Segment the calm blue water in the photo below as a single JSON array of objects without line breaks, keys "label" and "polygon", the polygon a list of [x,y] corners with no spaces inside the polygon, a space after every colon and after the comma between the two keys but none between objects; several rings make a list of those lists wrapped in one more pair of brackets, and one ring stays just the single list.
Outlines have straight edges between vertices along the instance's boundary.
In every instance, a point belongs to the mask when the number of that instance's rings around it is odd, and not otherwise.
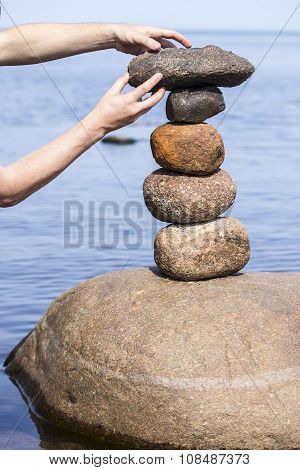
[{"label": "calm blue water", "polygon": [[[49,304],[57,295],[80,281],[111,270],[153,264],[152,240],[160,225],[154,221],[144,208],[141,187],[144,179],[156,166],[151,156],[149,137],[152,130],[166,120],[163,103],[132,126],[122,130],[119,134],[137,138],[137,143],[128,146],[104,145],[91,149],[55,181],[17,207],[1,210],[0,251],[0,363],[20,339],[30,331]],[[253,255],[245,270],[258,271],[300,271],[299,241],[300,237],[300,196],[299,181],[300,117],[299,59],[300,35],[282,35],[263,61],[255,74],[241,94],[241,88],[223,90],[228,110],[211,120],[224,136],[227,157],[223,168],[230,172],[238,186],[238,196],[232,214],[243,222],[249,231]],[[0,164],[5,165],[49,141],[74,123],[75,117],[41,65],[28,67],[1,69]],[[107,51],[46,64],[46,68],[64,97],[78,116],[84,116],[117,76],[124,72],[129,56]],[[51,444],[40,443],[40,436],[18,391],[1,370],[0,375],[0,448],[12,449],[44,447]],[[258,64],[274,38],[273,34],[200,34],[190,33],[194,47],[212,43],[235,52]],[[72,207],[71,217],[74,222],[79,209],[83,219],[80,234],[74,225],[69,231],[66,219],[65,201]],[[139,222],[136,228],[128,219]]]}]

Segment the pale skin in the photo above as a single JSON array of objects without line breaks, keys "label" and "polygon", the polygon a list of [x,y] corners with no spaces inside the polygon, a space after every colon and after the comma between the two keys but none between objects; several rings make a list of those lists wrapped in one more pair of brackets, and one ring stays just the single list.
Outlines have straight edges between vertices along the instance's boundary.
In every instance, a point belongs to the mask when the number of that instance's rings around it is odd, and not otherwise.
[{"label": "pale skin", "polygon": [[[129,80],[127,73],[116,80],[116,81],[91,112],[69,130],[48,144],[5,167],[0,167],[0,207],[9,207],[17,204],[48,183],[56,177],[75,160],[94,144],[110,132],[130,124],[146,113],[163,98],[166,89],[160,88],[147,98],[143,99],[162,78],[162,73],[155,74],[151,79],[132,91],[125,93],[122,92]],[[43,24],[23,25],[0,32],[0,66],[14,66],[40,63],[88,52],[114,48],[120,52],[137,55],[147,51],[157,51],[161,48],[176,47],[172,39],[186,47],[191,47],[189,40],[176,31],[136,25],[110,24],[94,24]]]}]

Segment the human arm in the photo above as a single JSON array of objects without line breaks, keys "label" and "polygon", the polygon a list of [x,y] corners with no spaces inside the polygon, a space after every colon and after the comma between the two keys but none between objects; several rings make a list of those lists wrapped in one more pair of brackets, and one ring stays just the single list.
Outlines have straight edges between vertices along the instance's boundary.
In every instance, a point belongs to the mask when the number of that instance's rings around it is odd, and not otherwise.
[{"label": "human arm", "polygon": [[170,38],[187,47],[191,46],[189,40],[181,34],[174,30],[135,25],[91,23],[79,24],[69,24],[43,23],[41,24],[30,24],[20,25],[0,32],[0,66],[25,65],[45,62],[79,54],[113,48],[125,53],[137,55],[147,50],[156,51],[163,47],[175,47]]},{"label": "human arm", "polygon": [[161,100],[165,92],[163,87],[141,102],[142,97],[152,89],[162,79],[162,74],[158,73],[142,85],[129,93],[123,94],[122,91],[128,82],[130,76],[126,74],[118,79],[111,88],[100,100],[94,109],[81,121],[65,133],[53,141],[8,166],[0,168],[0,207],[9,207],[17,204],[48,183],[56,177],[84,152],[105,135],[113,130],[123,127],[133,122],[148,111]]}]

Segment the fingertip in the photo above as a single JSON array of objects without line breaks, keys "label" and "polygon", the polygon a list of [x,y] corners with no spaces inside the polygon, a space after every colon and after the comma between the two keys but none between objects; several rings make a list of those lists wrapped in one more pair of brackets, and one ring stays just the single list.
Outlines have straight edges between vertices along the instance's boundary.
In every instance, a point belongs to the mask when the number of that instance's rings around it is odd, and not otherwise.
[{"label": "fingertip", "polygon": [[164,97],[166,90],[164,87],[160,87],[159,89],[152,93],[152,97],[153,97],[155,103],[158,102]]},{"label": "fingertip", "polygon": [[129,77],[130,77],[128,72],[125,73],[119,77],[116,81],[116,83],[122,82],[123,83],[127,81],[127,82],[129,81]]},{"label": "fingertip", "polygon": [[176,40],[181,43],[184,47],[188,48],[192,47],[191,41],[188,38],[181,34],[177,32],[175,32],[176,36]]},{"label": "fingertip", "polygon": [[183,45],[187,48],[191,48],[192,46],[192,45],[191,41],[186,38],[184,38]]},{"label": "fingertip", "polygon": [[154,78],[158,80],[159,81],[163,78],[163,74],[161,72],[157,72],[156,74],[155,72]]},{"label": "fingertip", "polygon": [[160,50],[161,46],[162,45],[158,42],[152,39],[149,39],[149,48],[150,46],[151,50],[156,51]]},{"label": "fingertip", "polygon": [[129,73],[127,72],[122,76],[121,75],[120,80],[122,84],[123,88],[128,84],[130,77]]},{"label": "fingertip", "polygon": [[130,76],[128,72],[126,72],[126,73],[120,76],[113,84],[109,91],[110,95],[111,94],[121,93],[121,92],[125,87],[128,84]]}]

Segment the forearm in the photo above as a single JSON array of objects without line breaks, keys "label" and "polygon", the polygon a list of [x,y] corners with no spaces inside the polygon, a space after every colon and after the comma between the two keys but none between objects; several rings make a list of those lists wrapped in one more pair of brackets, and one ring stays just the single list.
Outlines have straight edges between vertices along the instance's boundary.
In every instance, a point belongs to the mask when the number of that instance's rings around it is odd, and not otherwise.
[{"label": "forearm", "polygon": [[0,65],[4,66],[13,65],[23,65],[49,61],[87,52],[113,48],[115,44],[115,38],[112,24],[88,23],[86,24],[27,24],[5,30],[0,33]]},{"label": "forearm", "polygon": [[89,114],[84,120],[53,141],[41,148],[25,156],[19,160],[8,166],[0,169],[0,206],[5,207],[14,206],[48,183],[56,177],[75,160],[105,134],[105,130],[96,132],[91,124],[91,117]]},{"label": "forearm", "polygon": [[9,207],[17,204],[48,183],[56,177],[78,157],[107,133],[130,124],[148,111],[163,98],[165,90],[161,88],[149,97],[143,100],[144,95],[150,92],[159,82],[162,78],[162,74],[158,73],[134,90],[128,93],[122,93],[129,80],[129,73],[120,77],[100,100],[92,111],[80,122],[64,134],[42,148],[31,153],[14,163],[4,168],[0,168],[0,207]]}]

